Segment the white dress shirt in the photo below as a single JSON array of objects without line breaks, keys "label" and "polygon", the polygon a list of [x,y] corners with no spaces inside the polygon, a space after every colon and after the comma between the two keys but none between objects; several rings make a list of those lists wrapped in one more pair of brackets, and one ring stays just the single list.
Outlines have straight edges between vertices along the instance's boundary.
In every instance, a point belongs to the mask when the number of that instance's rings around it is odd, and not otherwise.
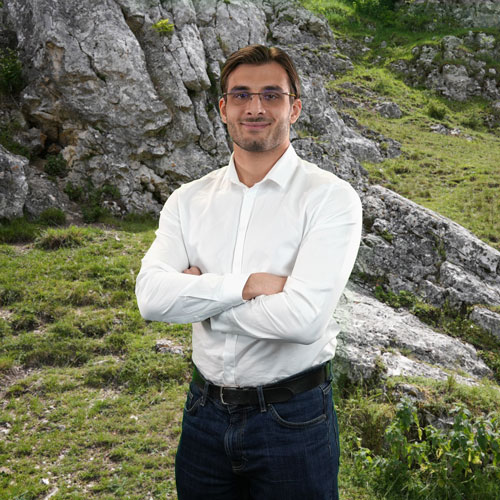
[{"label": "white dress shirt", "polygon": [[[334,356],[338,327],[331,317],[352,270],[360,243],[362,215],[359,197],[350,185],[333,174],[299,158],[291,145],[265,177],[250,188],[239,181],[232,156],[229,165],[182,186],[169,197],[161,213],[155,240],[145,256],[137,279],[136,292],[139,309],[144,319],[178,323],[193,323],[193,360],[205,378],[218,385],[247,387],[268,384],[327,361]],[[282,292],[245,301],[242,292],[249,275],[258,272],[266,272],[288,277]],[[202,272],[201,276],[182,274],[189,266],[197,266]]]}]

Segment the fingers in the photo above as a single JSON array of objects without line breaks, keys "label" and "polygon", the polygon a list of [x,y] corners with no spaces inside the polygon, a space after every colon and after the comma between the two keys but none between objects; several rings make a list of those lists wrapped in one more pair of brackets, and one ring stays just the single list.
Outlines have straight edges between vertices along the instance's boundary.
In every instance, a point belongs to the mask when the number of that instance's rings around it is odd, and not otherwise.
[{"label": "fingers", "polygon": [[197,275],[201,275],[202,274],[200,269],[199,268],[195,266],[192,266],[182,272],[185,274]]}]

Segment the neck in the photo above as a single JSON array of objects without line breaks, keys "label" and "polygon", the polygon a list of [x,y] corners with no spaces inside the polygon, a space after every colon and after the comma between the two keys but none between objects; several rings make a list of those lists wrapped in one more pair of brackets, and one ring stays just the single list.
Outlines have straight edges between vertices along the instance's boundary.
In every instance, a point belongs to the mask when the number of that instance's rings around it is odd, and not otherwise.
[{"label": "neck", "polygon": [[237,174],[240,181],[247,186],[250,187],[259,182],[265,177],[277,161],[278,161],[288,148],[290,142],[289,141],[272,150],[261,152],[250,152],[245,150],[234,144],[234,154],[233,158]]}]

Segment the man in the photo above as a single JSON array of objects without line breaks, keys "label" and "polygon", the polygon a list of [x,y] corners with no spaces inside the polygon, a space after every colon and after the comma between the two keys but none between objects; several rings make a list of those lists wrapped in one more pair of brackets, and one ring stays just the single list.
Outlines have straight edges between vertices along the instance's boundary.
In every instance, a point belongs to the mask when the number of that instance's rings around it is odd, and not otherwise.
[{"label": "man", "polygon": [[297,156],[289,140],[290,127],[301,113],[300,81],[291,59],[281,50],[253,44],[230,55],[221,73],[220,115],[233,141],[234,150],[229,165],[181,187],[171,195],[161,213],[157,237],[143,260],[136,289],[139,308],[144,319],[193,324],[193,360],[195,367],[184,411],[182,433],[176,459],[176,479],[179,500],[207,499],[304,500],[338,499],[337,480],[339,453],[337,424],[331,394],[330,361],[334,356],[338,327],[330,318],[351,272],[359,246],[361,227],[361,204],[351,185]]}]

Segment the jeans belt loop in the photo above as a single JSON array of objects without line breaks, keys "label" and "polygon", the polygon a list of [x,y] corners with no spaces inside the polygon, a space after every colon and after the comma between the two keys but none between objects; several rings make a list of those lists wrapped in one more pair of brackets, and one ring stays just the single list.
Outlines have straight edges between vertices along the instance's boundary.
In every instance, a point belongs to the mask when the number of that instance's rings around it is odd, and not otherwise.
[{"label": "jeans belt loop", "polygon": [[203,386],[203,391],[200,405],[203,407],[204,406],[205,406],[208,395],[209,387],[210,386],[209,382],[205,381],[204,388]]},{"label": "jeans belt loop", "polygon": [[261,413],[263,413],[267,411],[266,404],[263,391],[263,387],[262,386],[258,386],[256,389],[257,391],[258,399]]}]

